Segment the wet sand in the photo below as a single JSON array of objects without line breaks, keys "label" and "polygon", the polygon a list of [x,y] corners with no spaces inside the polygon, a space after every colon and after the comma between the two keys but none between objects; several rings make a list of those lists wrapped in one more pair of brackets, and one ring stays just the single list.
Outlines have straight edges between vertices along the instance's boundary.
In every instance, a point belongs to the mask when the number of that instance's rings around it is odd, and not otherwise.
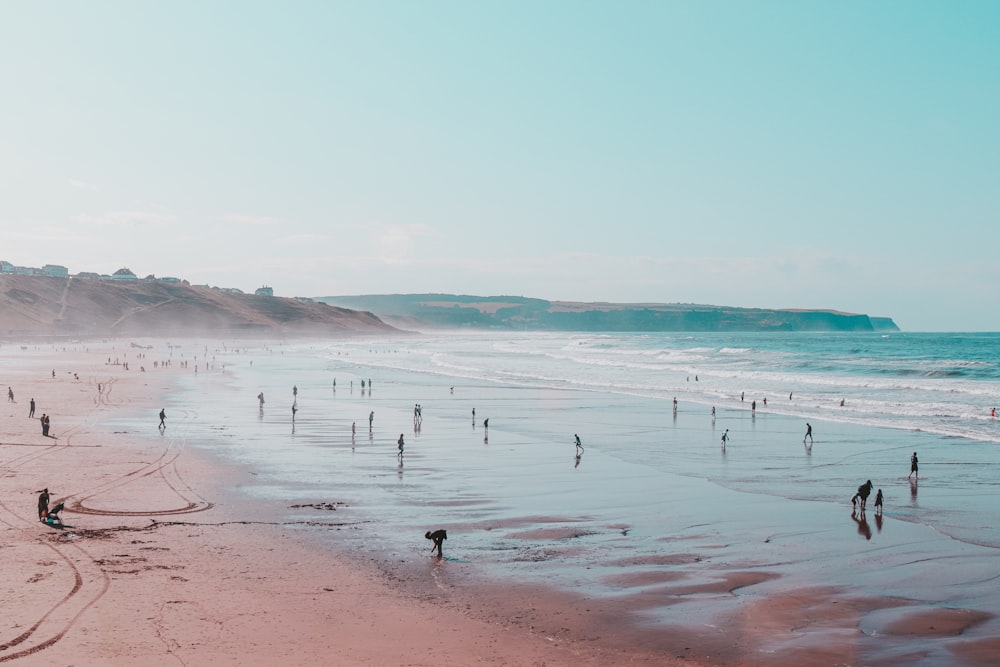
[{"label": "wet sand", "polygon": [[[5,608],[19,610],[2,628],[0,657],[42,664],[406,664],[692,664],[719,665],[992,664],[998,635],[995,549],[954,540],[903,515],[852,517],[849,502],[799,500],[742,490],[671,471],[692,441],[709,452],[722,471],[737,467],[754,442],[774,439],[799,425],[761,416],[750,432],[739,415],[721,415],[714,427],[687,405],[675,423],[661,416],[643,425],[641,412],[598,395],[466,386],[451,394],[447,380],[382,375],[373,393],[361,396],[358,379],[371,371],[358,367],[353,393],[346,386],[351,368],[341,363],[338,391],[328,391],[329,367],[318,368],[315,382],[293,354],[229,358],[229,373],[168,369],[143,373],[105,366],[107,351],[9,350],[0,353],[19,402],[0,413],[0,527],[4,556],[22,576],[5,582]],[[76,528],[59,532],[37,524],[34,491],[45,485],[70,508],[63,517]],[[613,448],[611,440],[646,440],[652,431],[667,441],[649,462]],[[46,439],[26,416],[30,393],[45,397],[37,412],[52,412],[56,440]],[[441,527],[450,531],[443,560],[430,557],[423,531]],[[300,387],[294,431],[285,365]],[[723,423],[739,434],[723,457],[716,442]],[[583,430],[586,453],[575,462],[569,436]],[[811,455],[821,478],[828,477],[822,446],[819,442]],[[72,366],[81,378],[47,376],[50,365]],[[408,440],[402,467],[395,462],[395,440],[402,431]],[[167,399],[167,430],[158,434],[155,414]],[[419,431],[411,421],[414,401],[426,406]],[[269,403],[259,415],[253,397],[263,388]],[[368,438],[367,414],[376,411],[375,432]],[[480,420],[493,415],[488,439]],[[857,435],[846,429],[838,447]]]},{"label": "wet sand", "polygon": [[[660,658],[632,650],[597,647],[566,637],[554,637],[457,602],[444,587],[418,595],[378,564],[347,559],[317,546],[316,534],[351,530],[356,523],[321,505],[305,508],[317,515],[308,519],[290,519],[288,508],[250,498],[238,488],[254,477],[253,471],[189,447],[168,405],[166,430],[159,434],[156,415],[179,376],[194,370],[174,367],[141,373],[134,353],[119,342],[82,351],[4,345],[0,350],[5,380],[15,391],[15,400],[0,408],[0,558],[5,563],[0,593],[0,662],[31,665],[275,665],[664,664]],[[50,506],[65,500],[64,529],[48,528],[36,519],[36,491],[45,486],[52,492]],[[36,398],[36,415],[51,414],[53,438],[43,437],[38,421],[27,418],[30,397]],[[108,355],[129,356],[131,370],[105,365]],[[429,582],[443,561],[423,559]]]}]

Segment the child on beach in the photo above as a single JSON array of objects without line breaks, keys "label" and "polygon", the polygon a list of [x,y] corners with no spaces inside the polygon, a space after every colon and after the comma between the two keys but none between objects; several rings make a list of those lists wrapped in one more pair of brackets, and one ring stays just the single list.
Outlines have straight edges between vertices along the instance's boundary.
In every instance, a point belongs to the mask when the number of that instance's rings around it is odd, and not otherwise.
[{"label": "child on beach", "polygon": [[48,512],[49,494],[47,487],[42,490],[40,492],[39,490],[38,507],[39,520],[43,522]]},{"label": "child on beach", "polygon": [[917,453],[913,452],[910,459],[911,465],[911,469],[910,473],[907,478],[909,478],[915,474],[917,478],[919,478],[918,469],[918,460]]},{"label": "child on beach", "polygon": [[401,433],[397,442],[398,448],[398,457],[401,461],[403,456],[404,450],[404,435],[405,434]]},{"label": "child on beach", "polygon": [[721,439],[721,443],[723,448],[725,448],[728,440],[728,433],[729,429],[726,429],[724,433],[722,434]]},{"label": "child on beach", "polygon": [[881,514],[883,506],[883,494],[881,489],[878,489],[874,503],[874,506],[876,514]]}]

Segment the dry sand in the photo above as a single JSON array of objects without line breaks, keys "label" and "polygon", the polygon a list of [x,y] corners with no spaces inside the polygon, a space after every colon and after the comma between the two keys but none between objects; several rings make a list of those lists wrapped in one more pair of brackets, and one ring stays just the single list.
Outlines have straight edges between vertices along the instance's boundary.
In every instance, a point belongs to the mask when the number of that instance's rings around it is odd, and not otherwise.
[{"label": "dry sand", "polygon": [[[475,595],[454,595],[433,558],[427,558],[425,586],[396,581],[391,573],[318,550],[290,525],[232,489],[248,472],[197,452],[170,436],[170,414],[162,436],[156,427],[160,401],[178,373],[192,372],[177,366],[153,371],[120,341],[73,350],[4,345],[0,352],[3,385],[13,387],[16,400],[0,408],[0,559],[4,564],[0,589],[0,662],[31,665],[525,665],[696,664],[609,641],[594,641],[589,611],[538,589],[508,591],[506,608],[523,610],[516,615],[475,605]],[[37,490],[48,487],[52,504],[66,502],[62,531],[39,523],[36,513]],[[149,413],[149,431],[131,434],[114,424],[118,416]],[[53,437],[43,437],[37,419],[28,419],[29,398],[37,400],[36,415],[51,414]],[[557,636],[532,627],[533,619],[554,618],[561,629]],[[330,522],[311,522],[311,529],[349,530],[332,515]],[[105,363],[128,354],[131,368]]]}]

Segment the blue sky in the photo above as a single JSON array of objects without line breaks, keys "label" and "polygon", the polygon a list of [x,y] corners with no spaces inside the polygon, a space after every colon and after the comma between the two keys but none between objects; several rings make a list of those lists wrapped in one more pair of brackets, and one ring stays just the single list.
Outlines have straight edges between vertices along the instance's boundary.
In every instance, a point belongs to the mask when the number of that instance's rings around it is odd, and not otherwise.
[{"label": "blue sky", "polygon": [[20,265],[64,264],[72,271],[112,272],[118,268],[249,290],[267,283],[284,296],[412,292],[521,295],[563,300],[691,302],[750,307],[826,308],[891,316],[906,330],[999,330],[1000,248],[1000,2],[788,2],[163,2],[9,3],[0,30],[0,148],[0,258]]}]

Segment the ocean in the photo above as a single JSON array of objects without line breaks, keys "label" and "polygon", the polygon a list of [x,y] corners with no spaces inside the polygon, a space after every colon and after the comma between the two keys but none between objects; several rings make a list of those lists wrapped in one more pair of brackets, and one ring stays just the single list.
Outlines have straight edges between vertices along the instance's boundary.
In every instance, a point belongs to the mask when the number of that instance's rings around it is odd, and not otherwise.
[{"label": "ocean", "polygon": [[[248,347],[220,344],[172,349],[203,371],[187,374],[167,408],[172,436],[253,469],[244,491],[287,509],[290,519],[314,520],[317,506],[328,502],[348,528],[315,535],[333,550],[406,568],[427,560],[424,530],[448,529],[445,556],[457,567],[498,581],[534,581],[591,598],[643,600],[634,613],[648,623],[669,624],[683,598],[686,620],[711,619],[788,586],[817,587],[902,601],[898,615],[913,607],[963,608],[1000,616],[1000,588],[991,574],[1000,543],[1000,422],[990,412],[1000,405],[1000,335],[891,333],[617,334],[458,332]],[[686,596],[676,580],[702,579],[709,572],[760,575],[760,583],[723,599]],[[852,512],[851,495],[868,479],[885,494],[885,516]],[[914,645],[882,639],[865,647],[866,655],[894,662]],[[899,619],[884,610],[867,620],[872,639]],[[947,648],[938,637],[925,645],[929,664],[941,664]],[[919,480],[908,478],[910,456],[917,451],[921,462]],[[978,627],[985,636],[1000,634],[996,618]],[[585,452],[577,458],[573,436],[580,436]],[[405,438],[404,459],[398,460],[397,439]],[[816,441],[803,440],[808,422]]]}]

